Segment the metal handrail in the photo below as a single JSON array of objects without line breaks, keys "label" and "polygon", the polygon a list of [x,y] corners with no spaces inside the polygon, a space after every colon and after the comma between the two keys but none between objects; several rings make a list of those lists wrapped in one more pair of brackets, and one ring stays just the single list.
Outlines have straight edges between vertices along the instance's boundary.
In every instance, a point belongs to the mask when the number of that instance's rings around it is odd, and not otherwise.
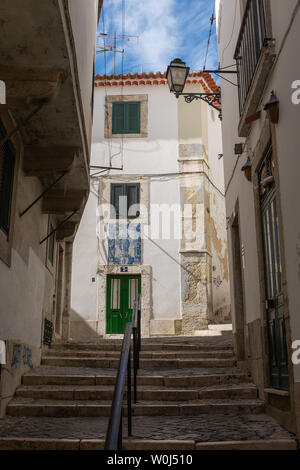
[{"label": "metal handrail", "polygon": [[137,373],[139,366],[139,355],[141,348],[141,319],[140,294],[134,304],[132,321],[126,324],[125,332],[123,339],[120,359],[112,404],[110,417],[105,442],[105,450],[122,450],[122,415],[124,394],[126,375],[127,371],[127,407],[128,411],[127,415],[128,423],[128,436],[132,436],[132,414],[131,375],[131,334],[133,334],[133,366],[134,388],[134,403],[137,403]]}]

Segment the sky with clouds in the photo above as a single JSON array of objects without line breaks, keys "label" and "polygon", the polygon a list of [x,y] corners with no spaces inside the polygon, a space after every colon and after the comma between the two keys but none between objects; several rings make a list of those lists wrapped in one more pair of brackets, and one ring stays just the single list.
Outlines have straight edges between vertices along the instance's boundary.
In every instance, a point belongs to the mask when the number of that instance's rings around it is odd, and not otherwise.
[{"label": "sky with clouds", "polygon": [[[117,41],[117,49],[124,50],[124,54],[116,53],[116,74],[123,72],[149,72],[166,71],[167,66],[173,58],[178,57],[185,61],[192,70],[202,70],[204,64],[210,25],[210,20],[214,7],[214,0],[124,0],[125,8],[125,15],[122,15],[122,0],[105,0],[98,28],[98,33],[106,32],[107,36],[99,36],[98,43],[101,47],[113,45],[113,35],[115,31],[119,37]],[[114,54],[110,52],[99,52],[96,59],[96,73],[103,74],[112,74],[114,67]],[[217,56],[216,31],[214,23],[206,65],[206,69],[217,68],[218,61]],[[123,31],[126,35],[134,37],[122,39]]]}]

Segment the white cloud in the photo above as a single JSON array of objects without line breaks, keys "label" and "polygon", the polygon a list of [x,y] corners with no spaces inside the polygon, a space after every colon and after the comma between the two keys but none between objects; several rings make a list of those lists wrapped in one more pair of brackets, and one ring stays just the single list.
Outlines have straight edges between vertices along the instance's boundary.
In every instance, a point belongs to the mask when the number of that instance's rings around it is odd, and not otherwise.
[{"label": "white cloud", "polygon": [[[138,41],[133,39],[129,42],[125,41],[125,62],[135,65],[138,70],[143,66],[145,70],[165,69],[167,64],[179,48],[180,42],[177,25],[178,21],[176,17],[176,0],[153,0],[149,1],[133,0],[126,0],[126,34],[139,36]],[[122,4],[121,0],[112,0],[104,4],[105,22],[105,27],[111,34],[115,29],[119,35],[122,31]],[[108,58],[109,62],[112,60]],[[120,63],[120,57],[118,59]]]},{"label": "white cloud", "polygon": [[[192,70],[201,69],[204,63],[209,27],[209,20],[213,3],[206,0],[126,0],[126,27],[125,34],[139,36],[138,41],[133,38],[129,41],[125,41],[124,46],[125,50],[124,59],[124,72],[131,71],[165,71],[170,60],[176,57],[180,57],[190,65]],[[104,5],[105,28],[111,35],[115,30],[119,36],[122,32],[122,0],[105,0]],[[206,67],[212,67],[216,65],[217,55],[212,39]],[[106,67],[108,74],[113,71],[113,54],[106,53]],[[117,54],[117,73],[121,71],[121,54]],[[118,41],[118,49],[123,45]],[[100,31],[104,28],[100,22]],[[103,72],[104,60],[101,67]]]}]

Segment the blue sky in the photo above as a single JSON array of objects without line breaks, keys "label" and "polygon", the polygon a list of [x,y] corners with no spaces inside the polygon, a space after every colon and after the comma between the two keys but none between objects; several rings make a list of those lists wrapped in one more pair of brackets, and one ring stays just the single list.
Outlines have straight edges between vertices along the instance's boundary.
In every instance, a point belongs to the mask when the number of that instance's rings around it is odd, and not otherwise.
[{"label": "blue sky", "polygon": [[[125,34],[134,36],[130,40],[119,38],[117,44],[117,50],[124,47],[123,62],[123,72],[150,72],[165,71],[172,58],[179,57],[183,60],[194,70],[202,70],[204,63],[211,17],[214,6],[214,0],[125,0]],[[105,40],[107,45],[113,42],[111,36],[116,31],[117,35],[122,35],[122,0],[105,0],[98,29],[98,33],[105,31],[108,35]],[[96,73],[107,74],[113,73],[113,53],[109,52],[97,54],[96,65]],[[214,24],[206,68],[217,68],[218,61],[217,55],[216,32]],[[122,69],[122,54],[118,53],[116,57],[116,74],[120,73]],[[97,41],[103,46],[103,36]]]}]

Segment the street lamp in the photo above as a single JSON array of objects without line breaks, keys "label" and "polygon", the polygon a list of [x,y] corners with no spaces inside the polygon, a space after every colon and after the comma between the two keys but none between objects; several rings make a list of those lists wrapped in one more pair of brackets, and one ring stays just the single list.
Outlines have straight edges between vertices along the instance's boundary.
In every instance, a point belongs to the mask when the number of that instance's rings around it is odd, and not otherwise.
[{"label": "street lamp", "polygon": [[221,120],[221,95],[220,91],[213,93],[185,93],[183,92],[190,68],[186,66],[185,62],[178,58],[175,58],[170,64],[167,69],[166,75],[169,87],[171,93],[174,93],[177,99],[181,96],[184,96],[185,102],[190,103],[195,100],[199,100],[199,99],[204,101],[218,111]]},{"label": "street lamp", "polygon": [[175,93],[177,98],[183,91],[185,84],[187,78],[189,73],[190,68],[186,66],[185,62],[184,62],[179,58],[177,58],[172,61],[168,67],[167,72],[167,78],[169,87],[171,92]]},{"label": "street lamp", "polygon": [[264,110],[267,112],[271,122],[276,125],[279,121],[279,101],[274,91],[274,89],[271,93],[271,96],[269,102],[264,106]]}]

